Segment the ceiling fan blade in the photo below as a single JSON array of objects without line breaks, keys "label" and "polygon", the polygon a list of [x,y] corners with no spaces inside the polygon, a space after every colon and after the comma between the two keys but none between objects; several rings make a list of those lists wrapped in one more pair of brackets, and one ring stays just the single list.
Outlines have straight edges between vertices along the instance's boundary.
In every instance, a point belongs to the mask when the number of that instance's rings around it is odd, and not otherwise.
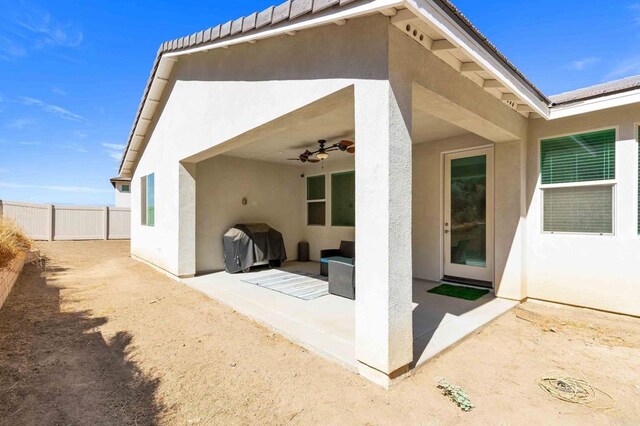
[{"label": "ceiling fan blade", "polygon": [[318,159],[309,159],[308,162],[313,163],[318,163],[321,161]]},{"label": "ceiling fan blade", "polygon": [[337,145],[346,146],[347,148],[352,146],[356,144],[352,141],[346,140],[342,140],[342,141],[337,144]]},{"label": "ceiling fan blade", "polygon": [[355,150],[356,150],[355,146],[352,146],[348,147],[346,151],[351,154],[355,154]]},{"label": "ceiling fan blade", "polygon": [[287,158],[288,161],[300,161],[300,158]]}]

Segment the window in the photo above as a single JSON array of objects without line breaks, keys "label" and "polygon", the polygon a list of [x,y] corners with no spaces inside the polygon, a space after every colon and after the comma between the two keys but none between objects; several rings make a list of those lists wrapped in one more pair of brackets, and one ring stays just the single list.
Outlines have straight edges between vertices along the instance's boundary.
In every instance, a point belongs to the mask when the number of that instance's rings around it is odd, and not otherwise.
[{"label": "window", "polygon": [[151,226],[155,226],[155,182],[154,173],[141,178],[141,221],[142,225]]},{"label": "window", "polygon": [[355,226],[355,172],[352,171],[348,172],[331,174],[331,218],[332,226]]},{"label": "window", "polygon": [[603,234],[614,234],[615,158],[616,130],[606,130],[544,140],[541,141],[541,179],[543,195],[543,232],[549,232]]},{"label": "window", "polygon": [[129,193],[130,191],[130,185],[126,184],[123,184],[121,187],[121,192],[125,193]]},{"label": "window", "polygon": [[318,176],[313,176],[307,177],[307,224],[310,225],[324,226],[326,223],[326,211],[325,188],[325,177],[323,174]]}]

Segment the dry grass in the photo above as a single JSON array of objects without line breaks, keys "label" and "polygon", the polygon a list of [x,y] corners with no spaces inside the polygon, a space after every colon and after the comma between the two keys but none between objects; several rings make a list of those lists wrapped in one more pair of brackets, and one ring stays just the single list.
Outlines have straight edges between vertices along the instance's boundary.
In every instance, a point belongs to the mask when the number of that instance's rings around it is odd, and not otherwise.
[{"label": "dry grass", "polygon": [[0,218],[0,269],[7,267],[12,260],[22,252],[30,249],[32,245],[32,241],[27,237],[19,226],[14,222],[7,219]]}]

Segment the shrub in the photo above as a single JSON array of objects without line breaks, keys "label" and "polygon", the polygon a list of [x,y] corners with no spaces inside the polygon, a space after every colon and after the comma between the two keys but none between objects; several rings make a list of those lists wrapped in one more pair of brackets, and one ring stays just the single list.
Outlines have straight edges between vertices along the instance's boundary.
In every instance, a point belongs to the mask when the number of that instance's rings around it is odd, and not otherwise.
[{"label": "shrub", "polygon": [[0,269],[7,267],[11,261],[17,257],[20,253],[30,249],[32,245],[32,241],[28,238],[17,224],[9,220],[0,218]]},{"label": "shrub", "polygon": [[471,410],[474,406],[471,402],[469,397],[465,391],[459,387],[449,382],[443,378],[438,382],[438,388],[441,389],[444,395],[450,398],[450,400],[457,404],[463,411],[467,412]]}]

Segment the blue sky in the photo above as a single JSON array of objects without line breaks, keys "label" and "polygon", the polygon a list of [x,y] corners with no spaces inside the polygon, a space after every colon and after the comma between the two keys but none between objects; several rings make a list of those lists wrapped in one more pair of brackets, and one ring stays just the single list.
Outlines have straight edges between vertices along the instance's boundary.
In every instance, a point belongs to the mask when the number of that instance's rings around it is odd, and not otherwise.
[{"label": "blue sky", "polygon": [[[118,163],[158,46],[163,41],[191,33],[266,7],[274,1],[155,1],[151,2],[109,1],[0,1],[0,168],[0,199],[20,201],[83,204],[113,204],[113,194],[108,178],[117,174]],[[547,95],[640,73],[640,2],[619,0],[608,2],[563,0],[530,2],[455,0],[456,4],[492,42]]]}]

